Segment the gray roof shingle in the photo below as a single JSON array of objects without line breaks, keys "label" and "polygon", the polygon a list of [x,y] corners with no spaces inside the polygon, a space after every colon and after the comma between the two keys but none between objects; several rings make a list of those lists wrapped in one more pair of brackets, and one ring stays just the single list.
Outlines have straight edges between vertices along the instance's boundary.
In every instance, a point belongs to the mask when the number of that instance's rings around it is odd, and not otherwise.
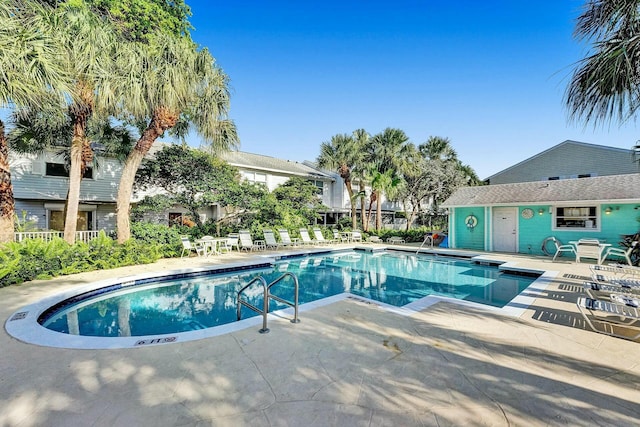
[{"label": "gray roof shingle", "polygon": [[483,206],[514,204],[520,205],[585,201],[596,202],[640,202],[640,173],[635,174],[614,175],[586,178],[504,184],[460,188],[440,206],[444,207]]},{"label": "gray roof shingle", "polygon": [[238,167],[281,173],[288,175],[294,175],[308,177],[315,177],[326,180],[334,180],[331,176],[300,162],[286,160],[268,156],[257,154],[238,151],[231,151],[223,154],[220,157],[232,165]]}]

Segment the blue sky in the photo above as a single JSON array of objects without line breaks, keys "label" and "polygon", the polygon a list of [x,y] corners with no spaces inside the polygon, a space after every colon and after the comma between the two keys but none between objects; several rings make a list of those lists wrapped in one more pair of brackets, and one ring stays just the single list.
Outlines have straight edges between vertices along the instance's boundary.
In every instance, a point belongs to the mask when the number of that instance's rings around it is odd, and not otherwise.
[{"label": "blue sky", "polygon": [[[231,117],[236,121],[241,141],[241,150],[299,161],[316,159],[320,144],[334,135],[363,128],[373,135],[388,127],[402,128],[416,145],[433,136],[448,137],[460,158],[484,178],[567,139],[630,149],[640,137],[635,123],[595,125],[569,122],[563,99],[573,65],[588,52],[588,46],[573,39],[574,23],[584,1],[437,1],[333,1],[313,2],[280,0],[217,2],[186,0],[192,9],[193,39],[210,50],[232,81]],[[197,136],[189,144],[200,145]]]}]

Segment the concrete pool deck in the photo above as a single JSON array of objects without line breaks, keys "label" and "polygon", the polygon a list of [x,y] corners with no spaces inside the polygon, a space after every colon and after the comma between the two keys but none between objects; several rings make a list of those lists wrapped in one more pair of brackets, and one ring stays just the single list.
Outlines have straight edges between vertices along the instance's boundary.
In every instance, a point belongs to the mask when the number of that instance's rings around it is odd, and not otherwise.
[{"label": "concrete pool deck", "polygon": [[[483,254],[484,257],[516,263],[521,267],[558,271],[556,277],[519,317],[448,303],[438,303],[408,318],[353,298],[301,313],[301,324],[291,324],[287,319],[270,316],[269,334],[259,334],[256,326],[209,339],[149,347],[107,350],[77,350],[42,347],[20,342],[3,331],[0,335],[0,426],[147,426],[326,426],[581,425],[638,425],[640,417],[640,344],[587,331],[575,305],[584,277],[589,275],[588,265],[519,255]],[[200,258],[162,260],[155,264],[79,274],[0,289],[0,316],[4,323],[16,310],[50,295],[106,278],[237,261],[256,255],[234,253],[204,260]]]}]

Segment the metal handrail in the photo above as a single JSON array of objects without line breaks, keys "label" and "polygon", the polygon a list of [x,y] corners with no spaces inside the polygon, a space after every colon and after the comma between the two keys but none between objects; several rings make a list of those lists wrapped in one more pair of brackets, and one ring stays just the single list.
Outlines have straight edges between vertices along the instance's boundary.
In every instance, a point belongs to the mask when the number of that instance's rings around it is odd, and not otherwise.
[{"label": "metal handrail", "polygon": [[[267,286],[267,293],[268,297],[277,301],[281,303],[289,306],[294,308],[294,317],[291,321],[291,323],[299,323],[300,321],[298,317],[298,303],[299,285],[298,280],[296,275],[290,272],[286,272],[272,282]],[[286,277],[291,277],[294,282],[294,302],[287,301],[275,295],[271,294],[270,290],[274,285],[278,283]]]},{"label": "metal handrail", "polygon": [[[267,317],[269,310],[269,300],[273,299],[281,303],[294,308],[294,317],[290,323],[299,323],[298,310],[298,304],[299,286],[297,276],[290,272],[286,272],[269,284],[268,286],[263,276],[256,277],[250,281],[238,291],[237,296],[238,305],[237,310],[237,321],[241,320],[241,307],[244,306],[258,313],[262,314],[263,318],[263,327],[258,331],[261,333],[268,333],[267,321]],[[294,282],[294,302],[288,301],[278,296],[271,294],[270,290],[273,286],[287,277],[291,277]],[[242,293],[248,288],[257,282],[261,283],[263,290],[263,308],[262,310],[241,298]]]},{"label": "metal handrail", "polygon": [[[258,331],[261,333],[268,333],[269,331],[267,324],[267,317],[269,309],[269,302],[267,284],[265,280],[262,276],[258,276],[253,279],[249,282],[243,288],[238,291],[237,296],[238,303],[237,312],[237,321],[241,320],[241,306],[243,305],[252,310],[259,313],[263,315],[263,327]],[[263,310],[262,310],[246,301],[241,299],[241,295],[245,290],[257,282],[260,282],[263,288]]]}]

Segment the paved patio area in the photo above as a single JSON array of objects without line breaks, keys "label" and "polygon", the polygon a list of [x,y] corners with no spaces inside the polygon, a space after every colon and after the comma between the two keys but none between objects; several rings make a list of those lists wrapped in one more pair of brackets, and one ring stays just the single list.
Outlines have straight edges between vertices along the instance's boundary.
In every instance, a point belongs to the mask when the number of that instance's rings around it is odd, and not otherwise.
[{"label": "paved patio area", "polygon": [[[440,426],[481,425],[501,426],[598,425],[617,426],[640,425],[640,344],[587,331],[574,305],[589,265],[570,262],[551,263],[550,259],[492,254],[488,257],[515,262],[524,267],[559,271],[554,281],[519,318],[443,302],[407,318],[354,299],[303,312],[299,325],[280,318],[270,318],[270,334],[261,335],[255,327],[203,340],[143,348],[108,350],[75,350],[48,348],[22,343],[3,331],[0,335],[0,426]],[[166,260],[150,265],[81,274],[0,289],[0,317],[4,323],[13,312],[48,295],[104,278],[230,261],[249,256],[232,254],[209,259]]]}]

